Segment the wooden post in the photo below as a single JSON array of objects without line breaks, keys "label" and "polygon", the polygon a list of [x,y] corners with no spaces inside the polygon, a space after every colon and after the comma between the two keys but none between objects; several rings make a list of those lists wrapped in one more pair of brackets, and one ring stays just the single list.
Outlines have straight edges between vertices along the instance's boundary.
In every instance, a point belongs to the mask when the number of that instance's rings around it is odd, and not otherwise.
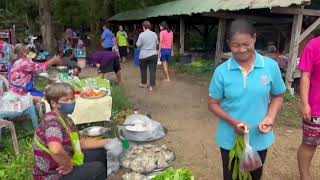
[{"label": "wooden post", "polygon": [[303,14],[301,13],[297,15],[294,15],[294,19],[293,21],[291,37],[290,46],[289,57],[289,61],[286,73],[286,86],[292,95],[293,93],[294,95],[294,89],[292,88],[293,76],[294,71],[295,71],[298,53],[299,47],[299,40],[301,32],[302,23],[303,19]]},{"label": "wooden post", "polygon": [[184,19],[182,16],[180,19],[180,54],[184,54],[184,42],[185,34],[184,36],[185,32],[185,24]]},{"label": "wooden post", "polygon": [[226,23],[226,19],[224,18],[219,18],[218,31],[217,39],[216,44],[216,48],[215,57],[214,61],[215,67],[221,63],[221,54],[223,51],[225,36]]},{"label": "wooden post", "polygon": [[320,16],[316,21],[305,30],[301,35],[299,39],[299,43],[300,43],[311,33],[319,26],[320,22]]}]

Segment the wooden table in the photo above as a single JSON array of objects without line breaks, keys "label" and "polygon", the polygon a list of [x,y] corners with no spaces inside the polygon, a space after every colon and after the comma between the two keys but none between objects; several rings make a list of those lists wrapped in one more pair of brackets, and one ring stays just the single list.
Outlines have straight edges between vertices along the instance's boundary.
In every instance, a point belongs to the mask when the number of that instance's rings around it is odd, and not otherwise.
[{"label": "wooden table", "polygon": [[[107,96],[101,98],[95,99],[85,99],[80,97],[76,97],[76,104],[74,112],[70,116],[73,120],[73,121],[76,125],[79,124],[90,123],[94,122],[109,121],[111,116],[112,104],[112,97],[107,95]],[[50,108],[48,104],[46,102],[46,111],[49,112]]]}]

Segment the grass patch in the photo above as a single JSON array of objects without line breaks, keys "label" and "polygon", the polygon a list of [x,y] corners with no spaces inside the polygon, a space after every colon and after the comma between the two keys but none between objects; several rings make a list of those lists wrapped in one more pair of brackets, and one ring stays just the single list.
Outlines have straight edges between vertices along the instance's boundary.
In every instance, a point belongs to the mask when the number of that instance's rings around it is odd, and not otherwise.
[{"label": "grass patch", "polygon": [[[33,165],[32,144],[32,140],[34,131],[30,130],[24,129],[21,122],[15,123],[16,127],[16,131],[18,135],[19,147],[20,155],[16,156],[14,152],[11,136],[9,130],[3,130],[1,141],[0,150],[0,179],[21,180],[29,180],[33,179],[32,174]],[[31,121],[27,123],[31,123]]]},{"label": "grass patch", "polygon": [[284,104],[282,109],[278,117],[278,124],[283,127],[292,127],[297,128],[301,127],[301,117],[299,113],[299,95],[293,96],[287,91],[285,94],[284,99]]},{"label": "grass patch", "polygon": [[112,102],[113,100],[112,107],[112,115],[114,115],[120,112],[126,110],[134,108],[132,103],[129,99],[125,92],[125,91],[122,86],[113,85],[112,88],[111,93],[112,91]]},{"label": "grass patch", "polygon": [[212,61],[211,63],[210,60],[204,60],[202,59],[196,60],[189,64],[183,64],[178,62],[179,58],[179,56],[175,57],[174,56],[171,65],[177,72],[182,74],[186,74],[199,77],[207,77],[211,76],[214,70],[214,66]]}]

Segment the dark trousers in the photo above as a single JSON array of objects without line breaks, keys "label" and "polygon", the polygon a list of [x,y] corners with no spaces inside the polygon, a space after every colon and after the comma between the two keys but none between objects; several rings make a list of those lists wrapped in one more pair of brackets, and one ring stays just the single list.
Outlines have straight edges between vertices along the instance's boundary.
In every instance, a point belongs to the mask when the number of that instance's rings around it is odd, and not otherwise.
[{"label": "dark trousers", "polygon": [[[223,179],[226,180],[232,180],[232,168],[230,172],[228,168],[229,158],[229,150],[226,150],[222,148],[220,148],[222,158],[223,168]],[[251,176],[252,176],[252,180],[260,180],[262,176],[263,172],[263,165],[262,167],[254,171],[250,172]],[[264,164],[267,154],[267,150],[262,150],[264,151],[258,151],[258,153],[261,159],[262,163],[263,164]],[[231,168],[232,167],[234,167],[234,162],[233,160]]]},{"label": "dark trousers", "polygon": [[112,47],[108,47],[110,48],[104,48],[104,51],[112,51]]},{"label": "dark trousers", "polygon": [[101,148],[101,149],[88,150],[84,151],[85,158],[84,159],[84,163],[83,165],[78,167],[74,167],[72,172],[68,174],[61,177],[61,180],[105,180],[106,178],[106,171],[107,165],[106,154],[106,150]]},{"label": "dark trousers", "polygon": [[141,78],[141,82],[142,84],[146,84],[147,82],[147,70],[149,67],[150,79],[150,86],[155,86],[156,84],[156,73],[158,56],[156,55],[155,55],[142,59],[140,59],[140,66]]}]

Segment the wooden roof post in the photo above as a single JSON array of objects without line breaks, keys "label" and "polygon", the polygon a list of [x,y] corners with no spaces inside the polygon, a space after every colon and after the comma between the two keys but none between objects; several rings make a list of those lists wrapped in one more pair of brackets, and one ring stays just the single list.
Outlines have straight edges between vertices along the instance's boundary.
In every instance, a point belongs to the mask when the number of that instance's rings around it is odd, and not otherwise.
[{"label": "wooden roof post", "polygon": [[185,36],[185,24],[184,19],[182,16],[180,19],[180,54],[184,54],[184,42],[185,38],[184,40]]},{"label": "wooden roof post", "polygon": [[215,67],[217,67],[221,62],[221,54],[223,51],[225,37],[226,23],[226,19],[224,18],[219,18],[218,31],[216,45],[216,49],[214,63]]},{"label": "wooden roof post", "polygon": [[[293,20],[291,37],[290,46],[289,57],[289,61],[286,73],[286,79],[285,77],[286,86],[292,95],[293,93],[294,95],[294,90],[292,87],[293,78],[293,74],[295,70],[298,56],[299,44],[299,40],[301,32],[303,18],[303,14],[301,11],[301,13],[294,15],[294,19]],[[302,8],[303,10],[303,5]]]}]

